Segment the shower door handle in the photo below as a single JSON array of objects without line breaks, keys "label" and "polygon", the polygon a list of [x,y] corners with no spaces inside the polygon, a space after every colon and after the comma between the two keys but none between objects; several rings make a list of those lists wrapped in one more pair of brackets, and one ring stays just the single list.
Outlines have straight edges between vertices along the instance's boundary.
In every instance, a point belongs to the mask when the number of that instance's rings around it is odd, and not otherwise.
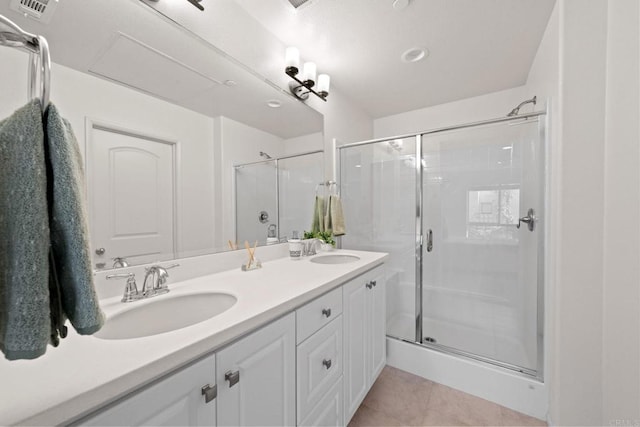
[{"label": "shower door handle", "polygon": [[536,219],[535,212],[531,207],[527,212],[527,216],[520,218],[516,227],[519,229],[521,227],[521,223],[526,223],[528,227],[529,231],[530,231],[534,232]]},{"label": "shower door handle", "polygon": [[426,248],[427,252],[431,252],[433,249],[433,234],[432,229],[430,229],[427,231],[426,240]]}]

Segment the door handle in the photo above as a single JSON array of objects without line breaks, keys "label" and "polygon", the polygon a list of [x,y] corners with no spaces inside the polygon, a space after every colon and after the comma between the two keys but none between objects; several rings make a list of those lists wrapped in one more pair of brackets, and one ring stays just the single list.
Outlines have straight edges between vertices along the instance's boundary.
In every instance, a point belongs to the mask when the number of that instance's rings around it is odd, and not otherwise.
[{"label": "door handle", "polygon": [[536,218],[534,209],[530,208],[527,213],[527,216],[520,218],[516,227],[519,229],[521,227],[521,223],[526,223],[528,227],[529,231],[534,231],[535,227]]},{"label": "door handle", "polygon": [[203,396],[204,394],[205,398],[205,403],[209,403],[217,397],[217,385],[211,386],[208,384],[204,386],[203,386],[201,390]]},{"label": "door handle", "polygon": [[240,373],[239,371],[231,372],[233,371],[229,371],[225,373],[225,380],[229,382],[229,387],[232,387],[239,382],[240,378]]},{"label": "door handle", "polygon": [[426,237],[426,248],[427,252],[431,252],[433,249],[433,234],[432,229],[428,229]]}]

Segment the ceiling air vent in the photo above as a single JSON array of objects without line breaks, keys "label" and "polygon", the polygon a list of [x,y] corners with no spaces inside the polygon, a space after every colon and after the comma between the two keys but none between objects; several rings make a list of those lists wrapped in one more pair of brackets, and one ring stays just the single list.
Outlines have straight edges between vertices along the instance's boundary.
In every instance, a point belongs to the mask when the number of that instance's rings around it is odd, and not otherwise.
[{"label": "ceiling air vent", "polygon": [[58,4],[58,0],[11,0],[11,9],[31,18],[43,23],[49,23],[55,9]]},{"label": "ceiling air vent", "polygon": [[291,5],[296,9],[308,2],[311,0],[288,0]]}]

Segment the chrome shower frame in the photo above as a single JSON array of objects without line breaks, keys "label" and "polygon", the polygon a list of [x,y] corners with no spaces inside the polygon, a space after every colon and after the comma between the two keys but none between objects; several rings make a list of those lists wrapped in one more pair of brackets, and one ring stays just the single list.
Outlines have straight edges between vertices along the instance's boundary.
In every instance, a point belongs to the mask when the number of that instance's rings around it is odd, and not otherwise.
[{"label": "chrome shower frame", "polygon": [[[544,328],[545,324],[544,311],[545,257],[546,230],[545,223],[548,216],[547,180],[548,162],[546,157],[548,140],[546,131],[549,125],[547,111],[543,110],[534,112],[507,116],[493,119],[437,128],[420,132],[381,138],[345,144],[336,148],[337,154],[338,186],[342,185],[341,150],[399,139],[415,139],[415,151],[416,155],[415,168],[416,185],[415,192],[416,205],[415,230],[415,279],[416,283],[415,302],[415,340],[411,340],[387,335],[387,338],[393,339],[428,348],[432,350],[474,361],[485,363],[490,366],[503,368],[544,383]],[[448,131],[452,131],[502,123],[524,121],[535,118],[541,124],[543,117],[547,117],[542,126],[539,126],[540,155],[543,162],[542,175],[539,185],[541,203],[544,207],[543,214],[536,225],[539,235],[537,265],[537,311],[536,315],[537,339],[537,370],[533,370],[475,354],[445,346],[432,342],[425,342],[423,335],[423,256],[424,236],[422,220],[423,216],[423,191],[422,144],[424,137]],[[535,102],[535,98],[522,103],[530,103]]]}]

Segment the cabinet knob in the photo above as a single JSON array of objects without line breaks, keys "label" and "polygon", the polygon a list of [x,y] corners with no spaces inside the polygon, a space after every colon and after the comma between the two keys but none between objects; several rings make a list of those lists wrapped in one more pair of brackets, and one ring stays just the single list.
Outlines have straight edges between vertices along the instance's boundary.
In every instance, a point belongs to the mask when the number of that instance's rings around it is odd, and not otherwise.
[{"label": "cabinet knob", "polygon": [[374,288],[377,284],[377,281],[375,280],[374,279],[371,283]]},{"label": "cabinet knob", "polygon": [[205,403],[209,403],[217,397],[217,385],[211,386],[208,384],[204,386],[203,386],[201,390],[203,396],[204,394],[205,398]]},{"label": "cabinet knob", "polygon": [[322,315],[323,315],[328,318],[330,317],[332,312],[330,308],[328,309],[322,309]]},{"label": "cabinet knob", "polygon": [[327,370],[331,368],[332,363],[331,359],[324,359],[322,362],[322,363],[326,368]]},{"label": "cabinet knob", "polygon": [[369,282],[365,285],[367,289],[372,289],[374,285],[373,286],[373,282],[369,281],[371,282]]},{"label": "cabinet knob", "polygon": [[229,382],[229,387],[232,387],[239,382],[240,378],[240,373],[239,371],[231,372],[233,371],[229,371],[225,373],[225,380]]}]

